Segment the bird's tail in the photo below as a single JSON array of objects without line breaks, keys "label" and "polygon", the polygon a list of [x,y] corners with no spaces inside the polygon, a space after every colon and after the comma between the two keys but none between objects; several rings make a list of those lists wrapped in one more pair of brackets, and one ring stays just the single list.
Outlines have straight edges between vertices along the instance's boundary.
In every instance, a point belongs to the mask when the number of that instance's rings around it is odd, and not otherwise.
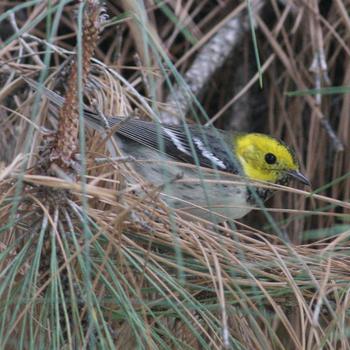
[{"label": "bird's tail", "polygon": [[[23,77],[27,84],[31,86],[35,91],[41,91],[43,95],[47,97],[52,104],[50,107],[53,115],[58,115],[58,108],[62,107],[64,103],[65,99],[61,96],[55,92],[49,89],[44,86],[42,86],[35,81],[27,77]],[[111,128],[111,124],[108,117],[107,119],[104,115],[99,115],[93,111],[88,107],[84,105],[83,114],[84,112],[84,117],[90,126],[94,129],[98,130],[105,129],[103,130]],[[121,121],[126,117],[113,117],[114,125],[118,120]]]}]

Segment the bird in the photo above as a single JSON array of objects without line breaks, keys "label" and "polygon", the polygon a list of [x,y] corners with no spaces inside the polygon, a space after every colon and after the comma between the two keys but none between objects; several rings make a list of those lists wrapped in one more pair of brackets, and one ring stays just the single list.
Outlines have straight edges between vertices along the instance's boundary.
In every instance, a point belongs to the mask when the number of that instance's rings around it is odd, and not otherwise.
[{"label": "bird", "polygon": [[199,125],[168,125],[136,118],[127,119],[120,117],[101,118],[95,113],[88,112],[83,115],[94,128],[101,127],[112,130],[115,138],[122,153],[133,157],[136,161],[134,166],[136,171],[149,182],[155,184],[164,184],[160,196],[171,207],[191,216],[218,222],[241,218],[250,212],[255,206],[260,204],[270,197],[273,191],[265,187],[258,187],[249,184],[255,181],[261,181],[274,184],[287,185],[292,178],[306,185],[311,185],[306,176],[301,173],[299,163],[293,151],[283,142],[273,137],[259,133],[245,133],[226,131],[212,127],[207,128]]},{"label": "bird", "polygon": [[[84,117],[92,128],[101,131],[111,130],[110,134],[114,137],[122,154],[134,158],[134,169],[150,184],[160,186],[160,198],[179,213],[192,219],[198,218],[218,222],[240,219],[271,196],[274,191],[268,188],[256,186],[256,182],[287,185],[292,178],[310,187],[309,179],[300,171],[300,165],[293,150],[280,140],[262,133],[244,133],[203,126],[184,122],[180,125],[169,125],[154,121],[146,121],[138,118],[106,117],[85,107]],[[64,98],[45,87],[44,94],[58,106],[63,104]],[[29,81],[30,85],[37,87],[33,82]]]}]

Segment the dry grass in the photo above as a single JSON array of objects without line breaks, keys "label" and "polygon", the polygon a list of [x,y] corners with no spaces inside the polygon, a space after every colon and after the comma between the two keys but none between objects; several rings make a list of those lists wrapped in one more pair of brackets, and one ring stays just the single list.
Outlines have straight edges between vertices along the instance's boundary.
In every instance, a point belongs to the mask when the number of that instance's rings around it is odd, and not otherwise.
[{"label": "dry grass", "polygon": [[[168,208],[157,198],[160,188],[144,182],[133,170],[129,159],[120,160],[118,150],[106,136],[86,129],[86,172],[76,179],[54,177],[37,171],[48,130],[57,130],[57,120],[48,111],[48,102],[28,86],[20,76],[46,81],[46,86],[62,91],[69,76],[65,63],[75,49],[76,20],[72,5],[65,6],[61,16],[57,7],[53,9],[51,26],[45,27],[50,15],[43,3],[3,15],[0,52],[2,85],[0,92],[1,139],[0,206],[1,239],[0,252],[0,347],[8,349],[64,348],[173,349],[348,349],[349,262],[349,197],[349,148],[350,130],[347,94],[288,97],[285,92],[331,86],[348,85],[349,34],[348,1],[334,1],[330,6],[313,2],[286,2],[285,6],[270,0],[256,19],[256,33],[263,70],[264,90],[258,89],[255,62],[249,30],[241,39],[241,47],[235,49],[232,62],[216,73],[200,97],[208,114],[215,117],[217,126],[263,131],[282,138],[294,147],[317,194],[294,189],[281,189],[271,205],[272,220],[265,217],[266,210],[257,210],[239,222],[216,226],[203,220],[189,221]],[[86,102],[106,115],[140,115],[144,118],[155,118],[159,110],[164,110],[170,75],[171,84],[176,84],[179,74],[160,57],[167,52],[180,73],[184,74],[198,51],[237,6],[231,2],[189,2],[184,7],[177,2],[159,3],[146,8],[147,20],[138,26],[145,13],[124,0],[118,8],[111,1],[106,4],[111,21],[102,33],[85,92]],[[205,118],[197,108],[188,115],[188,121]],[[313,69],[308,69],[316,57],[322,57],[323,52],[327,66],[314,64]],[[59,32],[57,36],[49,34],[58,15]],[[96,158],[109,158],[102,163]]]}]

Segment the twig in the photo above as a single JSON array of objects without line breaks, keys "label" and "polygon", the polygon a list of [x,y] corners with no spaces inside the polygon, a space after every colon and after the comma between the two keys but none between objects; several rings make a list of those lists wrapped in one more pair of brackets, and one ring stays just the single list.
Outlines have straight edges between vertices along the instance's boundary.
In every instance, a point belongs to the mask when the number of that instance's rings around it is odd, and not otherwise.
[{"label": "twig", "polygon": [[[204,126],[208,126],[214,123],[225,111],[244,95],[254,84],[259,78],[259,72],[257,72],[250,80],[240,92],[236,95],[227,103],[222,107],[220,111],[209,120]],[[274,60],[276,56],[275,54],[271,54],[271,55],[266,61],[261,68],[261,72],[264,72],[271,64]]]},{"label": "twig", "polygon": [[[184,76],[186,86],[175,86],[171,94],[169,94],[166,101],[169,106],[169,108],[161,114],[161,118],[162,122],[170,124],[177,124],[186,114],[191,105],[194,96],[199,96],[202,91],[205,87],[212,76],[224,63],[231,54],[233,49],[240,41],[243,35],[246,31],[246,14],[230,19],[208,42],[198,53],[196,58]],[[263,6],[265,0],[254,0],[252,3],[253,8],[258,12]]]},{"label": "twig", "polygon": [[[322,86],[322,80],[329,86],[330,80],[327,73],[328,69],[325,52],[324,51],[324,44],[322,30],[319,18],[319,10],[318,3],[315,1],[312,2],[314,13],[317,15],[311,14],[310,17],[310,24],[311,42],[313,47],[314,53],[314,57],[311,64],[309,70],[314,74],[315,78],[315,88],[319,90]],[[319,119],[322,126],[328,135],[334,148],[338,152],[344,151],[344,146],[337,136],[331,125],[326,117],[324,117]],[[320,109],[322,101],[322,94],[318,93],[315,97],[315,102]]]},{"label": "twig", "polygon": [[[300,90],[306,90],[307,88],[302,79],[298,71],[295,66],[290,63],[289,59],[286,54],[282,50],[278,41],[277,40],[260,17],[257,17],[257,21],[260,28],[265,35],[269,41],[277,56],[282,62],[287,69],[290,76],[294,81]],[[326,118],[312,96],[306,95],[305,99],[309,105],[321,122],[322,118],[324,121]],[[343,147],[342,143],[336,135],[335,133],[329,134],[329,130],[331,130],[331,128],[325,129],[331,140],[332,140],[333,144],[337,151],[342,151]],[[338,140],[335,143],[334,140]]]}]

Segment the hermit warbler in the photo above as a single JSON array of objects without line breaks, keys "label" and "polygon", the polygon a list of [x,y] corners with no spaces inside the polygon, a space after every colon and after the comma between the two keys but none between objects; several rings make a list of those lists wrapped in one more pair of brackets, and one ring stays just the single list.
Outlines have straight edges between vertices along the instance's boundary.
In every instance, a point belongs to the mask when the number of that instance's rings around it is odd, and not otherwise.
[{"label": "hermit warbler", "polygon": [[[237,219],[242,217],[267,198],[273,191],[255,185],[253,181],[262,181],[274,184],[287,184],[290,177],[298,180],[304,184],[309,185],[308,179],[300,172],[298,162],[293,152],[282,142],[272,137],[257,133],[243,133],[224,131],[218,129],[186,124],[175,126],[145,121],[136,118],[104,117],[86,109],[84,115],[89,124],[95,129],[109,130],[117,142],[123,154],[131,156],[136,160],[135,168],[148,182],[161,186],[160,197],[173,208],[177,209],[181,212],[219,222],[228,219]],[[44,88],[44,94],[57,106],[63,105],[64,99],[52,91]],[[33,88],[38,88],[38,84],[29,79],[25,79]],[[237,182],[237,174],[241,178]]]},{"label": "hermit warbler", "polygon": [[[282,142],[272,137],[263,134],[253,133],[234,133],[213,128],[207,128],[196,125],[175,126],[145,121],[136,118],[128,119],[116,117],[102,118],[93,113],[85,111],[85,116],[90,124],[94,127],[103,127],[111,130],[123,154],[131,156],[136,159],[135,168],[145,179],[154,184],[163,185],[160,195],[170,206],[185,213],[219,222],[228,219],[239,219],[248,213],[260,199],[264,200],[273,192],[269,189],[251,186],[252,180],[262,181],[278,184],[287,184],[290,178],[296,179],[308,185],[309,181],[299,170],[299,165],[293,152]],[[244,177],[237,181],[237,175]]]}]

